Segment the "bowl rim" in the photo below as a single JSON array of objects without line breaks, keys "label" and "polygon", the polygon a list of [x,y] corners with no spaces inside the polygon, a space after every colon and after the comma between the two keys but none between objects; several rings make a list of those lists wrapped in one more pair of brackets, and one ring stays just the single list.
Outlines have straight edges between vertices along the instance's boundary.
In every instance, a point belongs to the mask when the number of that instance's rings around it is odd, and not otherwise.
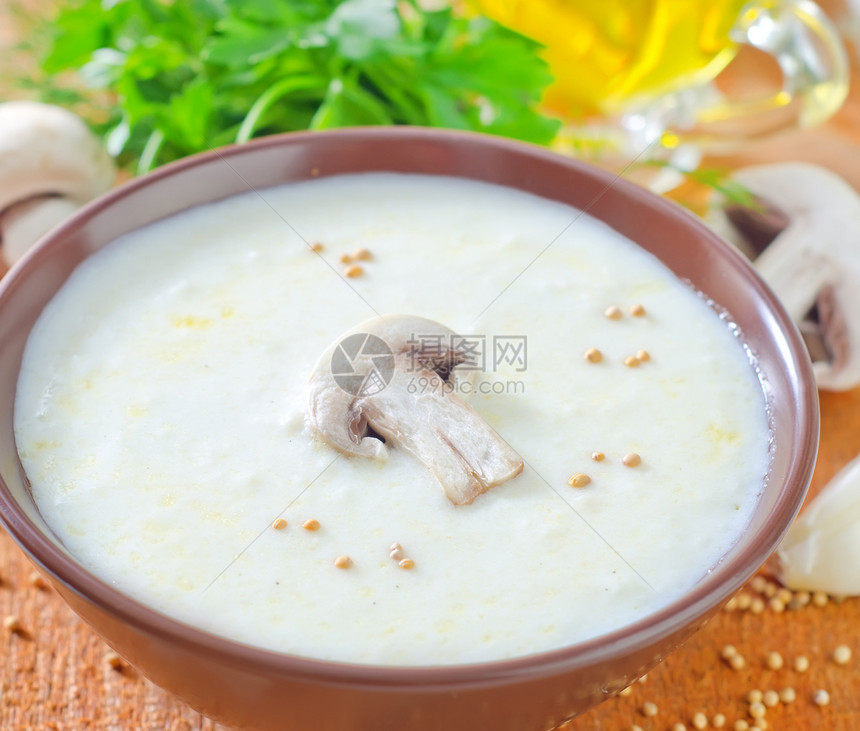
[{"label": "bowl rim", "polygon": [[796,441],[802,448],[791,456],[789,469],[773,510],[758,527],[758,538],[737,552],[729,548],[729,557],[674,601],[636,621],[583,642],[546,651],[504,659],[448,665],[378,665],[325,660],[279,652],[245,644],[198,629],[151,608],[118,591],[59,549],[22,510],[0,474],[0,522],[32,560],[66,589],[142,632],[210,656],[230,657],[231,663],[282,676],[299,676],[335,685],[407,687],[429,691],[450,687],[464,688],[549,675],[561,667],[573,671],[647,647],[704,617],[729,598],[768,559],[798,513],[812,476],[818,444],[818,399],[811,368],[801,336],[774,294],[741,256],[699,220],[676,204],[605,170],[535,145],[478,133],[418,127],[367,127],[282,133],[206,151],[174,161],[124,183],[91,202],[50,232],[0,279],[0,309],[18,284],[18,273],[35,264],[51,246],[115,202],[177,174],[219,160],[228,164],[231,159],[270,148],[304,144],[310,137],[317,141],[322,136],[342,144],[396,139],[420,143],[428,140],[482,146],[490,153],[519,153],[567,168],[574,175],[591,177],[602,185],[602,192],[582,209],[586,211],[611,188],[658,211],[660,217],[681,220],[741,268],[742,275],[768,309],[783,338],[783,351],[789,358],[792,393],[797,400]]}]

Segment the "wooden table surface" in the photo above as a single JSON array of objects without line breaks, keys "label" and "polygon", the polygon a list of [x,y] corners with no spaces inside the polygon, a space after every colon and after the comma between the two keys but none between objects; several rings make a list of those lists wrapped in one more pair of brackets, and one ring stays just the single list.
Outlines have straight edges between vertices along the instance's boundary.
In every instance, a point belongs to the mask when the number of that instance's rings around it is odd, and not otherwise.
[{"label": "wooden table surface", "polygon": [[[625,697],[614,698],[565,726],[566,731],[593,729],[672,729],[678,722],[693,730],[694,713],[725,714],[727,730],[739,719],[750,719],[747,692],[794,687],[796,701],[766,710],[767,729],[860,730],[860,599],[847,600],[781,612],[722,611],[683,647],[655,669]],[[219,727],[147,681],[128,666],[111,664],[107,646],[67,608],[55,593],[34,583],[28,559],[0,528],[0,617],[17,616],[22,631],[0,630],[0,729],[215,729]],[[860,191],[860,86],[856,82],[845,108],[826,125],[745,147],[732,156],[715,162],[731,166],[785,160],[816,162],[837,171]],[[860,453],[860,387],[847,393],[821,393],[821,448],[810,494],[815,495],[841,467]],[[724,645],[734,644],[747,661],[742,669],[734,670],[719,655]],[[848,665],[838,665],[831,657],[835,647],[845,644],[855,655]],[[14,26],[2,22],[6,15],[0,5],[0,47],[14,37]],[[766,657],[772,650],[781,653],[786,664],[779,670],[768,669]],[[830,692],[830,704],[821,708],[812,701],[819,688]],[[802,655],[809,659],[809,669],[802,673],[793,668],[793,659]],[[656,705],[657,716],[646,716],[642,709],[647,702]],[[855,77],[860,78],[857,53],[852,54]]]}]

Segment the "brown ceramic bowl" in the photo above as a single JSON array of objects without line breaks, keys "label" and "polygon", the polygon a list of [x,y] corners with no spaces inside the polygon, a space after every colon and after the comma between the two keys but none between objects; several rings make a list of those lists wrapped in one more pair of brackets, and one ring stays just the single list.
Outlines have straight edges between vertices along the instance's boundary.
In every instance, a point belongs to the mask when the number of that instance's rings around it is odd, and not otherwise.
[{"label": "brown ceramic bowl", "polygon": [[[817,394],[805,349],[788,315],[743,259],[682,208],[601,171],[538,148],[489,137],[414,128],[369,128],[278,136],[182,160],[129,183],[94,202],[45,238],[0,284],[0,513],[7,529],[75,611],[146,676],[202,712],[225,723],[253,729],[463,730],[526,731],[549,729],[619,691],[694,633],[767,559],[798,512],[813,470],[818,438]],[[773,417],[773,463],[767,484],[750,526],[720,564],[679,600],[636,623],[582,644],[511,660],[450,667],[402,668],[340,664],[268,652],[215,637],[163,616],[122,595],[83,568],[61,546],[37,512],[16,454],[12,425],[16,381],[25,340],[41,310],[81,260],[129,230],[200,203],[283,182],[360,171],[394,171],[461,176],[514,187],[587,210],[656,255],[677,274],[730,312],[758,360]]]}]

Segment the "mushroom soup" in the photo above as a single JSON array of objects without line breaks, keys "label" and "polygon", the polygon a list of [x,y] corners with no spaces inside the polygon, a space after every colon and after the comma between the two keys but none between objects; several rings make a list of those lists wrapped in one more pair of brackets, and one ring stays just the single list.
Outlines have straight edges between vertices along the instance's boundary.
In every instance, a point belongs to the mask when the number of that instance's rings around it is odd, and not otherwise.
[{"label": "mushroom soup", "polygon": [[732,546],[750,519],[768,468],[768,409],[752,362],[732,324],[649,254],[602,223],[561,204],[498,186],[452,178],[367,173],[285,185],[195,208],[128,234],[83,263],[43,313],[28,342],[18,388],[14,423],[19,452],[42,515],[71,553],[98,576],[140,601],[205,630],[278,651],[358,663],[416,665],[483,661],[535,653],[595,637],[664,607],[694,585]]}]

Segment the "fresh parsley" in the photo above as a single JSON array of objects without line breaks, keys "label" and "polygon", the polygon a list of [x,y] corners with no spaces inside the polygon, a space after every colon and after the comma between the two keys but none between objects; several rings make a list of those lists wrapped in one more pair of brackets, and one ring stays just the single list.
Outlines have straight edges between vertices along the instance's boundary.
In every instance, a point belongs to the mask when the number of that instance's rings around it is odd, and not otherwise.
[{"label": "fresh parsley", "polygon": [[91,120],[104,135],[109,152],[142,172],[167,161],[220,145],[276,132],[363,125],[412,124],[480,131],[545,144],[554,138],[560,123],[541,112],[538,101],[551,76],[533,42],[482,17],[466,17],[447,7],[426,11],[417,0],[82,0],[62,7],[51,24],[41,61],[43,96],[56,95],[71,70],[84,85],[92,109]]}]

